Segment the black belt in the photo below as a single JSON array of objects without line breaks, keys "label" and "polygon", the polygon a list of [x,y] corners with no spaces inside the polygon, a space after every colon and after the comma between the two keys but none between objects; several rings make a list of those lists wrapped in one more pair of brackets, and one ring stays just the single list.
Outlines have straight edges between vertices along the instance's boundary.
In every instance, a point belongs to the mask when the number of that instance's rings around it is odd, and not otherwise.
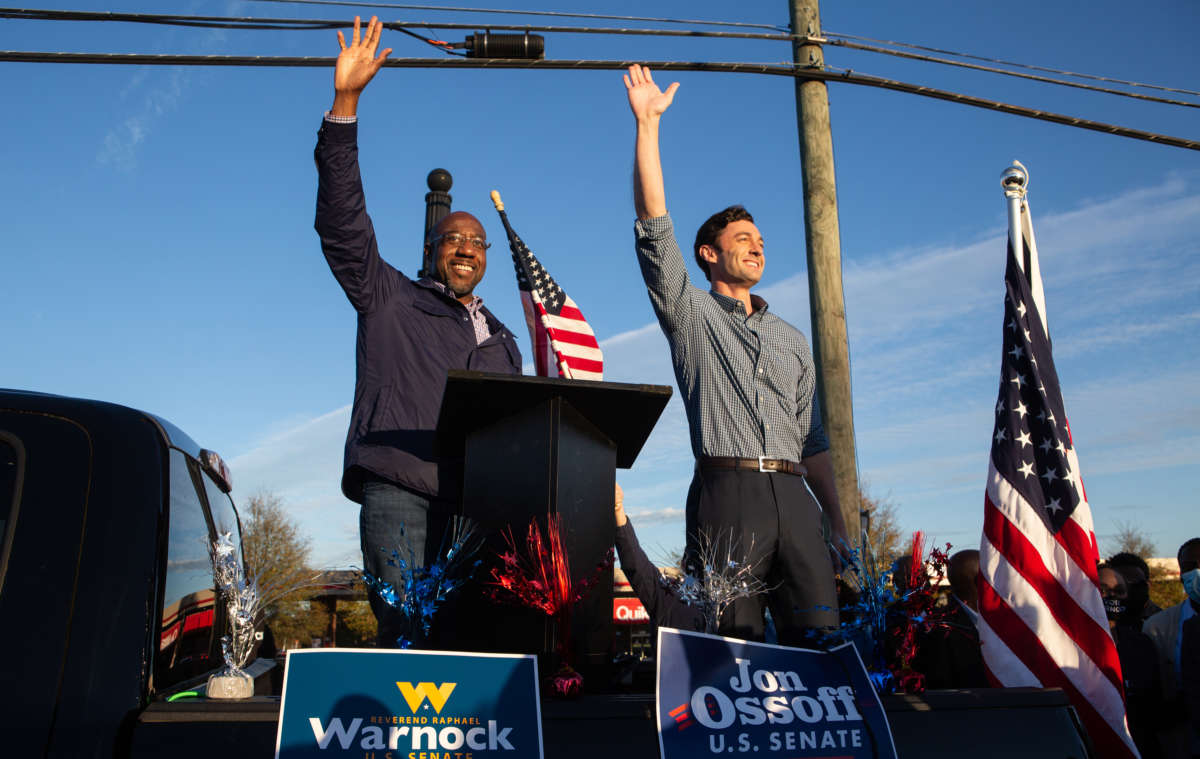
[{"label": "black belt", "polygon": [[746,470],[770,473],[781,473],[802,476],[807,475],[807,468],[802,464],[788,460],[761,457],[755,458],[745,458],[714,456],[702,456],[697,461],[698,467],[702,469],[725,469]]}]

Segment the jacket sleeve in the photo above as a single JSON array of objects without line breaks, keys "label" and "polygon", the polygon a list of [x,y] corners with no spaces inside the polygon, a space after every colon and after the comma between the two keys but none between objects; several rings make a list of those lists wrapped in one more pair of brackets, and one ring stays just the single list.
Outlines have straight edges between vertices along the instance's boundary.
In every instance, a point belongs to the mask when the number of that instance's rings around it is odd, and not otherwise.
[{"label": "jacket sleeve", "polygon": [[372,311],[394,294],[403,291],[404,276],[381,259],[372,223],[365,209],[365,200],[358,163],[357,123],[343,124],[324,121],[319,131],[314,155],[318,170],[318,186],[315,227],[321,241],[322,250],[334,276],[357,311],[364,314]]},{"label": "jacket sleeve", "polygon": [[646,609],[654,624],[682,629],[704,630],[704,622],[699,610],[686,604],[673,594],[663,583],[659,572],[640,547],[631,522],[627,520],[626,525],[616,528],[616,547],[621,567],[636,595]]}]

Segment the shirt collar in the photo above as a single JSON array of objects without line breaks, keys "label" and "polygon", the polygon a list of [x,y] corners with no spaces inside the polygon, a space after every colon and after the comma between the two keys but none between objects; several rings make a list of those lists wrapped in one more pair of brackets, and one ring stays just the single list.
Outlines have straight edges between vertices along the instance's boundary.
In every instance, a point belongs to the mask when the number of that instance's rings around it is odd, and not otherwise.
[{"label": "shirt collar", "polygon": [[[741,300],[719,293],[714,290],[709,290],[710,294],[718,304],[728,312],[738,312],[744,315],[744,311]],[[762,298],[755,294],[750,294],[751,305],[754,310],[752,315],[762,315],[768,308],[768,303]]]},{"label": "shirt collar", "polygon": [[[450,289],[443,283],[428,277],[424,277],[417,281],[421,285],[436,290],[446,296],[457,301],[458,299]],[[470,303],[463,304],[472,315],[482,309],[483,299],[477,295],[473,295]]]}]

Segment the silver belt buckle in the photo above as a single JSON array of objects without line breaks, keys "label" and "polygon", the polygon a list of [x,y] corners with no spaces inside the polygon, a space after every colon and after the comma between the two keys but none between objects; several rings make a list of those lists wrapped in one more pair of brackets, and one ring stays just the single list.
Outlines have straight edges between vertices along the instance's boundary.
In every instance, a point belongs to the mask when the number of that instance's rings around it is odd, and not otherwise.
[{"label": "silver belt buckle", "polygon": [[757,457],[758,459],[758,471],[761,473],[770,473],[775,470],[765,468],[764,461],[768,458],[765,456],[761,456],[761,455]]}]

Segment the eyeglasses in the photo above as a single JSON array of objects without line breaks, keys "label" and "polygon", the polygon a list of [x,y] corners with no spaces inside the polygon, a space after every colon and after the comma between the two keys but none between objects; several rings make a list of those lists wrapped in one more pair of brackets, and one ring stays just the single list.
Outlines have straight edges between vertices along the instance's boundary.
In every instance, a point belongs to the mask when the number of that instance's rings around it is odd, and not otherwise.
[{"label": "eyeglasses", "polygon": [[449,232],[435,238],[435,242],[439,245],[447,246],[453,249],[455,249],[465,246],[473,249],[477,251],[486,251],[492,244],[479,237],[469,237],[460,233],[454,232]]}]

